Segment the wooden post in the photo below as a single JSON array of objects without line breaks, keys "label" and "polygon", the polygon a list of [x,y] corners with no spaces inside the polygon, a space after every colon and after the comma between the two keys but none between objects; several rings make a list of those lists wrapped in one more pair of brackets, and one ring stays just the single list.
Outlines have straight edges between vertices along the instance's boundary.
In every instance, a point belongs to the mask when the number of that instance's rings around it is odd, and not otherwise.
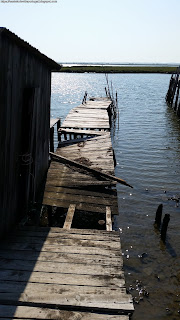
[{"label": "wooden post", "polygon": [[54,127],[51,127],[50,130],[50,152],[54,152]]},{"label": "wooden post", "polygon": [[165,214],[162,225],[161,232],[161,238],[164,243],[166,239],[166,236],[168,224],[170,220],[170,214]]},{"label": "wooden post", "polygon": [[163,204],[160,204],[157,209],[155,219],[155,224],[154,222],[155,227],[160,228],[162,215]]},{"label": "wooden post", "polygon": [[112,231],[112,225],[111,212],[111,208],[110,207],[106,207],[106,230],[108,231]]},{"label": "wooden post", "polygon": [[59,119],[57,123],[57,127],[58,137],[58,141],[61,141],[61,134],[59,130],[61,126],[61,119]]}]

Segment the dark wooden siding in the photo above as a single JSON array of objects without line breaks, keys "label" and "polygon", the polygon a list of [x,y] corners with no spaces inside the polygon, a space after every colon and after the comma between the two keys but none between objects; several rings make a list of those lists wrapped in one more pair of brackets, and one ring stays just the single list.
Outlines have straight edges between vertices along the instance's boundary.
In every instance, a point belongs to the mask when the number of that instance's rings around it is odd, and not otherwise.
[{"label": "dark wooden siding", "polygon": [[[40,58],[35,57],[28,49],[17,45],[16,43],[1,35],[0,38],[0,135],[0,144],[1,148],[0,157],[0,236],[6,233],[14,223],[26,213],[28,202],[34,199],[37,189],[48,167],[49,134],[50,112],[51,73],[49,68],[42,62]],[[23,165],[27,168],[22,170],[22,134],[23,133],[25,142],[27,137],[27,149],[29,156],[25,157]],[[27,94],[28,90],[31,92],[31,99],[29,98],[31,105],[31,115],[32,121],[26,116],[27,98],[23,97]],[[23,171],[26,176],[26,184],[23,189],[23,184],[20,176]],[[27,131],[23,127],[23,121],[28,124]],[[31,199],[29,196],[31,186]]]}]

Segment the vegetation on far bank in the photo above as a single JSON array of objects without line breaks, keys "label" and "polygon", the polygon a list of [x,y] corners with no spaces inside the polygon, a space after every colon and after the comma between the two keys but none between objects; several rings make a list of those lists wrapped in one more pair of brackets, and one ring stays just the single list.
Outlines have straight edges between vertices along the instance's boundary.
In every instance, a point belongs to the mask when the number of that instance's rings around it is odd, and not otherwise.
[{"label": "vegetation on far bank", "polygon": [[155,66],[84,66],[78,65],[80,66],[63,67],[63,65],[59,72],[76,73],[124,73],[166,73],[171,74],[176,71],[177,67]]}]

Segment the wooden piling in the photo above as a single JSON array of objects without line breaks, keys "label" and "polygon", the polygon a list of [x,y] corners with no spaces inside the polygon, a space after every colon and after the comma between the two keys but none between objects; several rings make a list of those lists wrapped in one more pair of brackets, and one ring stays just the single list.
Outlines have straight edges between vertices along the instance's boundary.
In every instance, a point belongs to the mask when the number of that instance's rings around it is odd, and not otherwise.
[{"label": "wooden piling", "polygon": [[59,119],[57,123],[57,127],[58,137],[58,141],[61,141],[61,134],[59,130],[61,126],[61,119]]},{"label": "wooden piling", "polygon": [[166,96],[166,100],[167,104],[171,106],[179,117],[180,115],[180,105],[179,98],[180,82],[179,78],[180,68],[177,68],[177,70],[175,74],[172,74],[170,81],[168,90]]}]

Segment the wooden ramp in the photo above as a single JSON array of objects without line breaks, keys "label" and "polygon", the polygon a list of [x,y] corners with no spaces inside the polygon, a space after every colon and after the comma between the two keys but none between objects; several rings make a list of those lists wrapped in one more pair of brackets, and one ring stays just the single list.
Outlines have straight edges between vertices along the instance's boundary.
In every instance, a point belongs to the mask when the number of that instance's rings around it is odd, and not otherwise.
[{"label": "wooden ramp", "polygon": [[119,234],[116,232],[112,232],[93,230],[78,230],[76,229],[66,230],[58,228],[41,228],[26,227],[15,232],[7,241],[0,245],[0,319],[54,319],[73,320],[78,319],[91,320],[125,320],[129,319],[129,314],[133,312],[133,305],[131,296],[126,293],[124,274],[122,268],[123,263],[121,251]]}]

